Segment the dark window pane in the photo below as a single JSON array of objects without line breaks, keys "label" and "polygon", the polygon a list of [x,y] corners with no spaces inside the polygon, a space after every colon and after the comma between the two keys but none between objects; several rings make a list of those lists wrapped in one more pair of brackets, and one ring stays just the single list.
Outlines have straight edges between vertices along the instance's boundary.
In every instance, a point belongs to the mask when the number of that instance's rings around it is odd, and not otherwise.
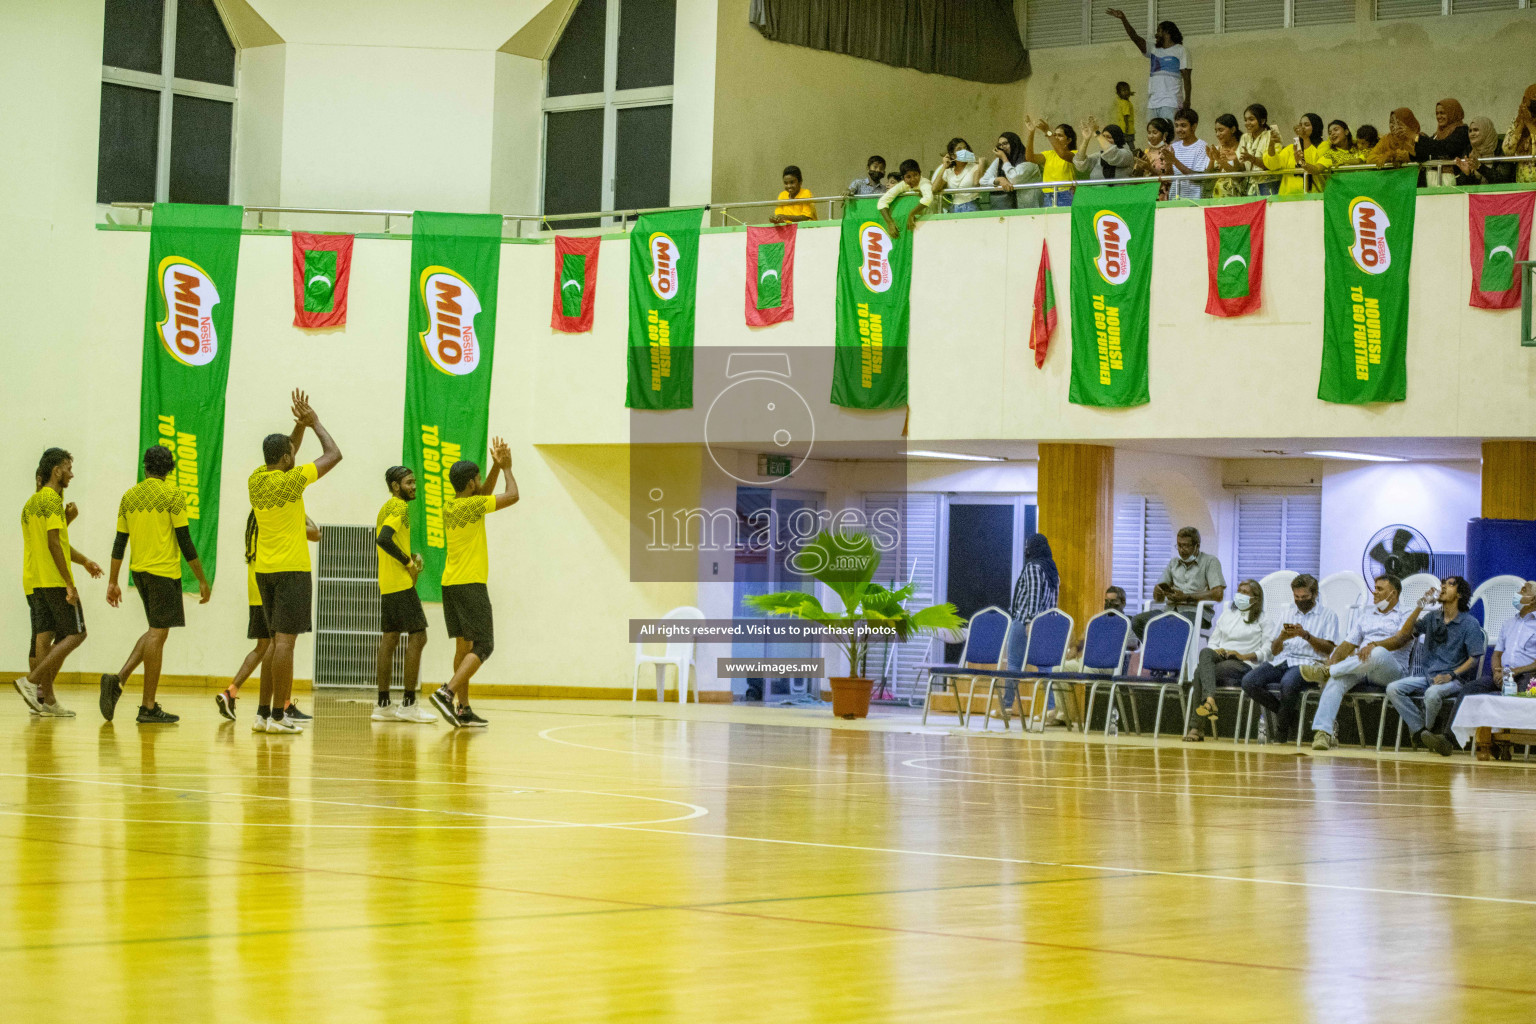
[{"label": "dark window pane", "polygon": [[[603,109],[550,112],[546,115],[546,149],[544,179],[544,210],[546,214],[577,213],[600,210],[602,206]],[[550,226],[561,228],[597,226],[597,221],[556,221]]]},{"label": "dark window pane", "polygon": [[235,49],[212,0],[178,0],[174,77],[228,86],[234,86]]},{"label": "dark window pane", "polygon": [[162,67],[163,0],[105,0],[103,47],[103,65],[160,75]]},{"label": "dark window pane", "polygon": [[676,0],[624,0],[620,9],[620,22],[616,89],[641,88],[673,84],[673,73],[675,40]]},{"label": "dark window pane", "polygon": [[159,119],[159,93],[110,83],[102,83],[98,154],[97,203],[154,201]]},{"label": "dark window pane", "polygon": [[169,199],[174,202],[223,204],[228,202],[230,172],[233,104],[177,94],[173,97]]},{"label": "dark window pane", "polygon": [[560,39],[550,57],[548,68],[548,96],[560,96],[602,92],[604,88],[605,37],[607,0],[579,0]]},{"label": "dark window pane", "polygon": [[640,209],[662,207],[670,205],[670,153],[672,110],[670,105],[621,109],[617,110],[615,193],[615,209]]}]

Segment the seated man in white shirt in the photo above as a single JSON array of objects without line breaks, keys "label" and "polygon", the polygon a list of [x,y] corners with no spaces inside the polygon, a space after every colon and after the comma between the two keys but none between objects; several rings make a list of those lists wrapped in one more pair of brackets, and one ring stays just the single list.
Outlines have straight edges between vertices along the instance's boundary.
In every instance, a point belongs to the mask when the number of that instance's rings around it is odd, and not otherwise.
[{"label": "seated man in white shirt", "polygon": [[1290,734],[1296,719],[1302,690],[1308,685],[1302,676],[1302,666],[1321,665],[1335,648],[1340,630],[1337,615],[1318,601],[1318,579],[1310,574],[1299,574],[1291,583],[1293,603],[1276,617],[1280,629],[1272,641],[1269,660],[1261,662],[1247,673],[1242,682],[1244,693],[1263,709],[1268,725],[1262,730],[1271,742],[1283,742]]},{"label": "seated man in white shirt", "polygon": [[1311,723],[1315,731],[1313,750],[1327,750],[1339,746],[1335,733],[1337,715],[1345,695],[1357,685],[1367,683],[1383,687],[1407,674],[1410,641],[1413,637],[1412,628],[1424,606],[1423,601],[1410,612],[1400,606],[1401,580],[1385,573],[1374,581],[1374,605],[1361,610],[1352,633],[1335,649],[1327,663],[1301,666],[1301,676],[1310,683],[1326,684]]},{"label": "seated man in white shirt", "polygon": [[[1218,686],[1236,686],[1262,657],[1271,640],[1269,624],[1264,616],[1262,588],[1257,581],[1250,579],[1240,582],[1230,607],[1219,616],[1210,634],[1207,647],[1200,652],[1191,687],[1190,699],[1196,714],[1215,727],[1217,720],[1217,706],[1214,694]],[[1201,742],[1205,735],[1197,720],[1184,737],[1185,742]]]},{"label": "seated man in white shirt", "polygon": [[1504,668],[1509,667],[1518,685],[1523,689],[1536,677],[1536,580],[1527,580],[1514,599],[1516,614],[1505,621],[1495,645],[1491,663],[1492,681],[1495,691],[1499,688]]},{"label": "seated man in white shirt", "polygon": [[906,220],[906,231],[914,230],[918,217],[930,211],[933,201],[933,190],[929,181],[923,177],[918,162],[912,159],[906,159],[900,165],[901,180],[889,189],[876,204],[888,231],[893,238],[900,233],[890,215],[889,208],[899,197],[909,192],[917,192],[920,198],[917,206],[913,207]]}]

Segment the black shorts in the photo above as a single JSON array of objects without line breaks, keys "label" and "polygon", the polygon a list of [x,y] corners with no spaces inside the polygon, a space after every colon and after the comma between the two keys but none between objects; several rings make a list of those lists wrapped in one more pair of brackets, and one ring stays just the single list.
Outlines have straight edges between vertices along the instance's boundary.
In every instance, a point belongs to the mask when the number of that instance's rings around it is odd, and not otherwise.
[{"label": "black shorts", "polygon": [[492,612],[487,587],[483,582],[442,586],[442,600],[445,622],[449,637],[467,639],[478,645],[492,646],[494,639]]},{"label": "black shorts", "polygon": [[414,633],[425,631],[427,624],[423,608],[415,587],[381,595],[381,633],[386,634]]},{"label": "black shorts", "polygon": [[273,634],[301,634],[312,630],[312,603],[311,574],[307,572],[290,571],[273,573],[256,572],[256,581],[269,630]]},{"label": "black shorts", "polygon": [[180,577],[174,579],[136,570],[132,575],[133,582],[141,597],[149,627],[155,629],[181,627],[185,625],[182,584]]},{"label": "black shorts", "polygon": [[69,604],[66,598],[67,589],[63,587],[36,587],[28,599],[34,637],[40,634],[51,633],[55,642],[85,631],[82,608]]},{"label": "black shorts", "polygon": [[270,640],[273,634],[268,625],[263,605],[249,605],[249,616],[247,638],[253,640]]}]

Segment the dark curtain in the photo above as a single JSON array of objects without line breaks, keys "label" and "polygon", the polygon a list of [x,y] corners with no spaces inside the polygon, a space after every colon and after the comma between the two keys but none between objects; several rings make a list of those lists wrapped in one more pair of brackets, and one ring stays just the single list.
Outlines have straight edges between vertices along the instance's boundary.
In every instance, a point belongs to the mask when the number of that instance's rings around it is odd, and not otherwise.
[{"label": "dark curtain", "polygon": [[752,0],[749,21],[769,40],[880,61],[887,64],[984,83],[1010,83],[1030,75],[1030,62],[1019,33],[1011,0]]}]

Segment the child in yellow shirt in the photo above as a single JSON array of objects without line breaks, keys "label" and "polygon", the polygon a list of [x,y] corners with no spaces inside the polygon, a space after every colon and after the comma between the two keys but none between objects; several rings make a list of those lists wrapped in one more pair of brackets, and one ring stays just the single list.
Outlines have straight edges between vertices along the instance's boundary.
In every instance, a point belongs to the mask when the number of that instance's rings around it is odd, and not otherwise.
[{"label": "child in yellow shirt", "polygon": [[1127,145],[1134,150],[1135,136],[1135,118],[1134,107],[1130,99],[1133,94],[1128,83],[1120,80],[1115,86],[1116,96],[1111,112],[1111,123],[1119,126],[1126,137]]}]

